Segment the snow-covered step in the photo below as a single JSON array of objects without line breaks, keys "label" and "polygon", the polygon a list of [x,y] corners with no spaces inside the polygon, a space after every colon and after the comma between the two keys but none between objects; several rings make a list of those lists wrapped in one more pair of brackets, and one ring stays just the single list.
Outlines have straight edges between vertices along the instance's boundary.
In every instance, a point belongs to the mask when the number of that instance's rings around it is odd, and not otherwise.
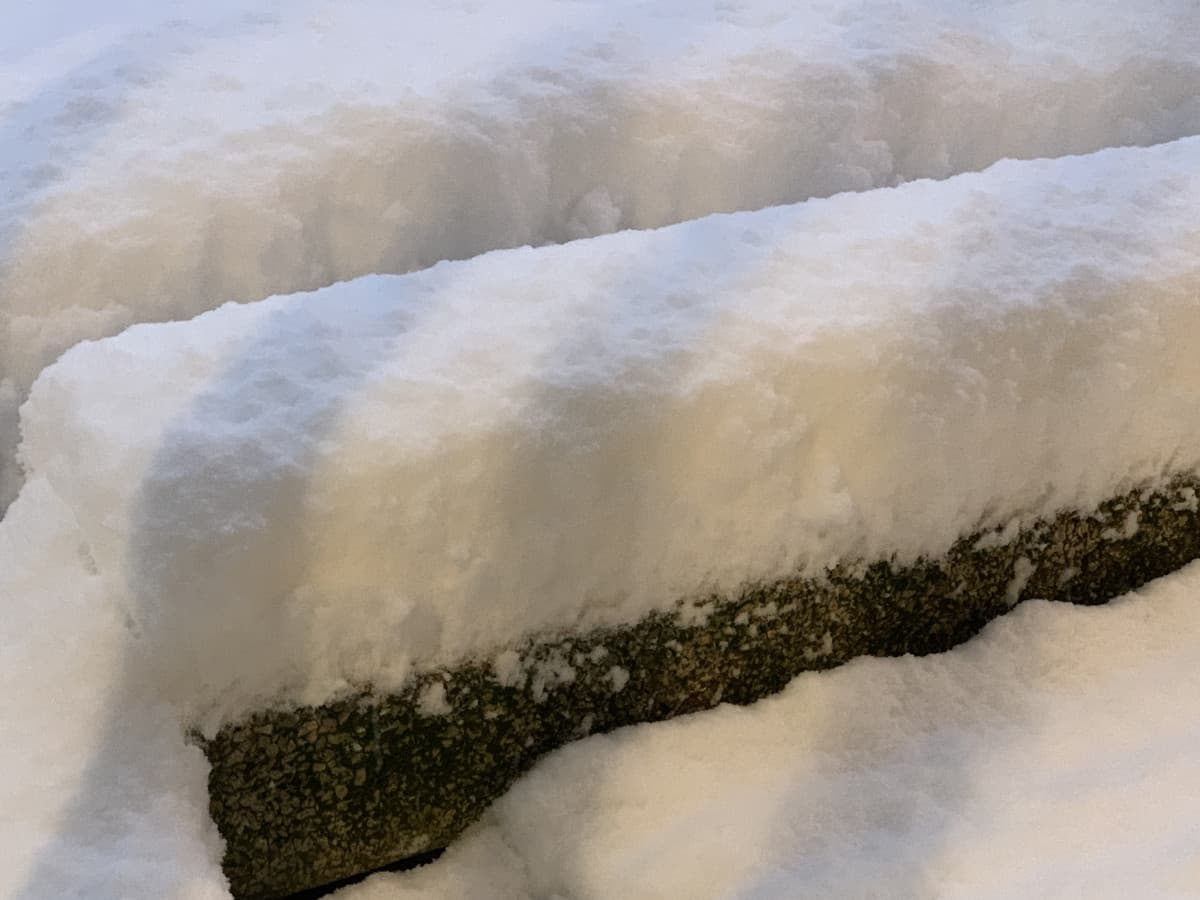
[{"label": "snow-covered step", "polygon": [[[23,462],[64,497],[87,535],[92,557],[148,638],[165,642],[163,684],[181,699],[206,680],[231,711],[244,710],[290,685],[292,698],[323,700],[349,680],[402,684],[413,669],[501,648],[535,630],[625,623],[688,596],[846,561],[937,554],[971,531],[1067,508],[1090,508],[1123,489],[1200,463],[1199,362],[1193,339],[1200,331],[1200,138],[1050,161],[1003,162],[981,173],[542,248],[502,251],[404,276],[373,276],[310,293],[223,307],[186,322],[136,326],[111,339],[77,345],[41,375],[22,414]],[[228,646],[232,667],[214,672],[208,647]],[[268,648],[258,640],[265,622],[278,625]]]},{"label": "snow-covered step", "polygon": [[223,867],[237,897],[278,897],[448,846],[546,752],[592,734],[703,710],[722,702],[746,704],[779,691],[801,672],[832,668],[858,656],[924,655],[948,650],[1028,597],[1097,604],[1200,559],[1199,477],[1192,475],[1114,498],[1097,509],[968,536],[935,559],[908,564],[842,565],[819,577],[777,579],[711,595],[686,611],[649,615],[635,624],[536,636],[492,657],[426,672],[392,695],[369,689],[323,704],[265,710],[220,730],[212,741],[200,740],[211,766],[209,811],[225,840]]},{"label": "snow-covered step", "polygon": [[20,478],[13,462],[17,405],[40,368],[76,341],[115,333],[130,323],[186,317],[222,303],[311,288],[372,272],[400,272],[497,248],[581,237],[980,168],[1002,157],[1052,156],[1118,144],[1148,144],[1200,131],[1200,23],[1194,0],[1133,4],[1119,0],[1008,0],[999,3],[745,0],[700,5],[690,0],[529,0],[416,7],[379,0],[342,0],[283,5],[267,0],[81,5],[75,0],[49,0],[10,11],[0,41],[0,506],[10,499]]},{"label": "snow-covered step", "polygon": [[[824,628],[775,635],[802,666],[837,661],[839,652],[929,650],[1030,594],[1098,600],[1178,565],[1196,553],[1200,291],[1200,138],[1055,160],[999,163],[986,172],[543,248],[503,251],[405,276],[374,276],[311,293],[223,307],[188,322],[143,326],[73,349],[40,376],[22,413],[24,463],[71,510],[87,560],[139,639],[125,677],[148,686],[209,736],[274,703],[333,704],[369,685],[377,697],[393,691],[431,735],[470,714],[489,724],[505,711],[457,705],[452,673],[534,715],[578,679],[598,705],[592,724],[617,725],[626,702],[643,718],[717,701],[717,693],[673,704],[640,692],[641,653],[664,654],[713,620],[747,642],[735,648],[766,671],[711,667],[747,698],[787,679],[768,641],[755,656],[759,619],[830,575],[867,585],[866,619],[852,617],[837,593],[826,617],[879,646],[862,648]],[[381,789],[366,765],[344,759],[324,813],[336,815],[353,788]],[[418,833],[378,823],[394,852],[421,850]],[[311,786],[302,767],[281,777],[258,762],[252,777]],[[625,659],[597,635],[641,634]],[[313,858],[313,847],[296,843],[273,859]],[[312,707],[291,724],[308,739]],[[323,840],[347,829],[321,818]],[[494,789],[528,762],[501,769]],[[551,745],[531,735],[530,755]]]}]

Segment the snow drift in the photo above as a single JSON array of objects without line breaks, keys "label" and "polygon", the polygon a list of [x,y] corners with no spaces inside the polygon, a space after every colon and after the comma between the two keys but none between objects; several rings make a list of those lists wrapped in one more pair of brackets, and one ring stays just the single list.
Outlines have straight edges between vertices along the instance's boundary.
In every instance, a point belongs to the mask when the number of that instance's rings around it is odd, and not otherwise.
[{"label": "snow drift", "polygon": [[983,7],[934,0],[916,5],[843,0],[802,8],[784,0],[725,3],[530,0],[423,8],[371,0],[280,5],[266,0],[164,5],[128,0],[95,11],[59,0],[8,12],[0,52],[0,506],[16,493],[16,406],[41,368],[78,340],[112,334],[135,322],[185,318],[222,303],[302,290],[373,272],[401,272],[498,248],[582,237],[977,169],[1000,159],[1086,152],[1114,144],[1146,144],[1200,132],[1200,33],[1192,0],[1137,6],[1115,0],[1015,0]]},{"label": "snow drift", "polygon": [[1077,507],[1200,463],[1199,364],[1192,338],[1200,327],[1200,138],[1147,149],[1109,150],[1086,157],[996,165],[984,173],[543,248],[499,252],[406,276],[372,277],[307,294],[218,309],[190,322],[132,328],[116,338],[75,347],[40,377],[23,412],[23,459],[73,510],[91,559],[147,649],[145,679],[210,726],[273,698],[319,702],[352,683],[400,684],[414,667],[495,652],[530,631],[629,621],[695,592],[851,560],[936,553],[975,528]]}]

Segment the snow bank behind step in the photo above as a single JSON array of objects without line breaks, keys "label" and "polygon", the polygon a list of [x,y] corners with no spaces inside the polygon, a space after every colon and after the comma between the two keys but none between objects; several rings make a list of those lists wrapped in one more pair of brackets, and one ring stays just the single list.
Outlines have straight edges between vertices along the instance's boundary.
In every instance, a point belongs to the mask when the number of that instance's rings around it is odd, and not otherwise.
[{"label": "snow bank behind step", "polygon": [[694,593],[851,559],[936,553],[975,527],[1097,502],[1131,484],[1200,465],[1200,353],[1200,138],[1054,161],[1003,162],[984,173],[543,248],[506,251],[401,277],[371,277],[316,292],[216,310],[187,323],[131,328],[119,337],[76,347],[41,376],[23,410],[24,458],[73,508],[98,569],[147,645],[153,678],[175,699],[213,712],[215,722],[275,695],[318,702],[351,681],[395,684],[416,666],[494,652],[532,630],[628,621]]},{"label": "snow bank behind step", "polygon": [[41,368],[78,340],[112,334],[135,322],[185,318],[224,302],[304,290],[373,272],[400,272],[501,247],[562,241],[630,227],[653,227],[718,211],[753,208],[980,168],[1002,157],[1037,157],[1162,141],[1200,132],[1200,32],[1194,0],[1132,5],[1124,0],[1013,0],[983,5],[935,0],[901,4],[864,0],[803,4],[779,0],[700,5],[690,0],[524,0],[475,4],[397,4],[389,0],[105,2],[101,12],[76,0],[46,0],[7,16],[0,40],[0,506],[16,491],[14,407]]}]

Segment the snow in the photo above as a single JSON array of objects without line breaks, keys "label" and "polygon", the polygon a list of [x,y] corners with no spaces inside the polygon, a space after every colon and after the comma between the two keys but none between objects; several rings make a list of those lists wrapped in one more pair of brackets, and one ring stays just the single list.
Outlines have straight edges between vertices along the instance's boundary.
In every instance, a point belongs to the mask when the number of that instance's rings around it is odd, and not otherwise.
[{"label": "snow", "polygon": [[[514,900],[537,897],[618,898],[853,896],[1026,897],[1189,897],[1199,891],[1196,754],[1200,749],[1199,690],[1200,564],[1104,607],[1082,608],[1028,601],[968,644],[940,657],[856,661],[832,672],[804,674],[776,698],[588,739],[549,756],[438,862],[410,873],[381,875],[336,894],[338,900]],[[104,593],[69,512],[42,478],[34,478],[0,527],[0,558],[23,563],[0,568],[0,647],[0,699],[0,720],[12,724],[0,749],[5,816],[0,817],[0,896],[72,898],[163,897],[204,900],[228,897],[217,863],[221,843],[207,817],[206,767],[198,750],[183,745],[178,717],[137,673],[142,644],[130,637],[120,606]]]},{"label": "snow", "polygon": [[1149,144],[1200,132],[1200,34],[1193,0],[1133,4],[1120,0],[1007,0],[1003,2],[834,0],[798,5],[787,0],[540,0],[399,4],[384,0],[185,0],[9,3],[0,42],[0,508],[14,496],[21,477],[14,461],[16,407],[41,368],[79,340],[113,334],[134,322],[185,318],[223,303],[309,289],[373,272],[402,272],[500,247],[563,241],[626,228],[654,227],[715,212],[748,209],[981,168],[999,159],[1082,153],[1117,144]]},{"label": "snow", "polygon": [[[404,276],[372,276],[307,294],[223,307],[187,322],[133,327],[117,337],[78,345],[40,375],[22,412],[22,461],[70,506],[100,573],[162,665],[150,677],[210,728],[270,700],[323,701],[355,684],[400,685],[415,669],[501,653],[532,632],[630,622],[679,599],[846,560],[937,555],[973,529],[1095,504],[1137,484],[1200,467],[1200,364],[1191,337],[1200,332],[1200,138],[1048,161],[1002,162],[984,172],[543,248],[502,251]],[[568,678],[566,662],[531,673],[543,689]],[[1013,571],[1014,596],[1031,571]]]},{"label": "snow", "polygon": [[1200,893],[1197,753],[1200,749],[1200,564],[1103,607],[1082,608],[1031,600],[987,628],[981,636],[943,656],[857,660],[831,672],[803,674],[779,695],[746,708],[724,706],[705,713],[588,738],[549,755],[436,862],[408,873],[381,874],[334,894],[336,900],[526,900],[555,897],[595,900],[847,898],[1188,898]]},{"label": "snow", "polygon": [[606,676],[611,683],[613,692],[618,693],[622,691],[628,683],[630,675],[628,670],[619,666],[614,666],[609,669]]},{"label": "snow", "polygon": [[5,737],[0,743],[0,845],[5,863],[0,869],[0,896],[7,898],[82,900],[161,897],[212,900],[228,897],[219,864],[223,844],[207,814],[207,763],[198,747],[185,745],[180,714],[144,679],[143,646],[129,633],[125,608],[104,587],[70,511],[41,478],[30,479],[0,527],[0,686],[0,715]]},{"label": "snow", "polygon": [[424,688],[421,692],[418,699],[418,711],[425,716],[441,716],[449,714],[452,710],[446,696],[445,684],[439,681],[435,681]]},{"label": "snow", "polygon": [[[574,678],[579,659],[522,657],[511,645],[530,631],[626,622],[681,598],[843,559],[935,552],[981,524],[1002,544],[1029,518],[1199,467],[1200,137],[1200,39],[1195,2],[884,0],[526,0],[399,5],[381,0],[46,0],[6,5],[0,37],[0,509],[0,850],[0,898],[228,898],[201,752],[183,738],[273,700],[321,701],[354,684],[398,685],[415,672],[469,655],[491,661],[497,680],[542,694]],[[1200,889],[1196,812],[1198,568],[1099,610],[1026,603],[971,644],[935,659],[869,660],[797,679],[780,698],[590,739],[549,757],[437,864],[344,891],[346,898],[941,896],[1194,896]],[[444,685],[428,681],[418,701],[427,716],[449,711]],[[638,672],[611,666],[612,691],[635,690]],[[679,616],[703,622],[708,606],[692,603]]]}]

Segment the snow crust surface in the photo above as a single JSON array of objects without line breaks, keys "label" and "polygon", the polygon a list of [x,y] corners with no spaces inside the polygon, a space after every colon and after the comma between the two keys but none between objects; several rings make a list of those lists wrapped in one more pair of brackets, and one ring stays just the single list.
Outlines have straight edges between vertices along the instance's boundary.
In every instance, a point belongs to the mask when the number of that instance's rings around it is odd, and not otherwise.
[{"label": "snow crust surface", "polygon": [[79,345],[41,375],[23,409],[23,461],[70,505],[100,575],[158,661],[146,677],[212,725],[274,697],[319,702],[352,684],[398,685],[413,668],[498,652],[532,631],[631,621],[686,596],[852,559],[939,553],[971,529],[1093,504],[1125,488],[1200,465],[1200,361],[1192,338],[1200,329],[1200,138],[1050,161],[1000,163],[985,172],[550,247],[504,251],[406,276],[373,276],[308,294],[224,307],[186,323],[135,326],[116,338]]},{"label": "snow crust surface", "polygon": [[873,898],[1191,898],[1200,894],[1200,825],[1197,821],[1200,671],[1200,567],[1195,566],[1103,607],[1085,608],[1029,601],[968,643],[940,657],[857,660],[831,672],[803,674],[779,695],[745,708],[723,706],[706,713],[587,738],[547,757],[436,862],[408,873],[381,874],[334,894],[336,900],[528,900],[539,898],[606,900]]},{"label": "snow crust surface", "polygon": [[397,4],[383,0],[176,0],[44,1],[8,5],[0,46],[0,507],[16,494],[16,407],[41,368],[78,340],[112,334],[135,322],[185,318],[223,303],[307,289],[373,272],[401,272],[499,247],[562,241],[627,228],[653,227],[714,212],[753,208],[981,168],[1003,157],[1049,156],[1164,141],[1200,131],[1200,16],[1193,0],[1007,0],[1003,2],[834,0],[799,5],[787,0],[538,0]]}]

